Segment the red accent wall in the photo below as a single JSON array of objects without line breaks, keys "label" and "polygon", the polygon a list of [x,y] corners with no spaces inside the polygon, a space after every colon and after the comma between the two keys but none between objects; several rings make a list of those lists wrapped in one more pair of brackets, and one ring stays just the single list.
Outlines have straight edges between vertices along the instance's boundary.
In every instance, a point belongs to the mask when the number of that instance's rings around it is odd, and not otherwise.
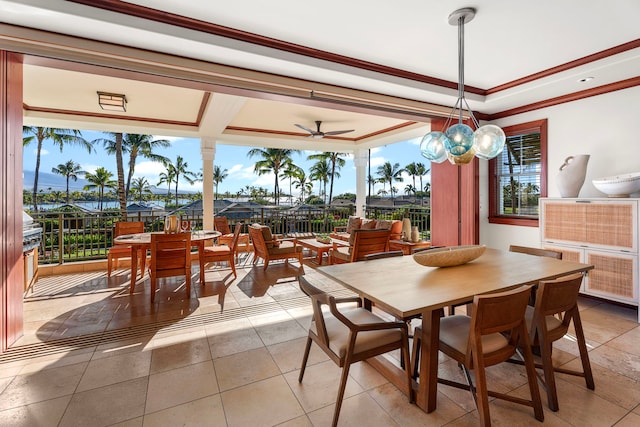
[{"label": "red accent wall", "polygon": [[23,327],[23,286],[22,229],[22,95],[22,55],[0,50],[0,278],[1,282],[0,295],[0,352],[4,351],[22,335]]},{"label": "red accent wall", "polygon": [[[479,240],[479,160],[475,157],[472,162],[466,165],[456,166],[447,161],[439,164],[431,162],[431,241],[433,246],[451,246],[477,244]],[[445,119],[432,119],[430,128],[435,131],[444,129]]]}]

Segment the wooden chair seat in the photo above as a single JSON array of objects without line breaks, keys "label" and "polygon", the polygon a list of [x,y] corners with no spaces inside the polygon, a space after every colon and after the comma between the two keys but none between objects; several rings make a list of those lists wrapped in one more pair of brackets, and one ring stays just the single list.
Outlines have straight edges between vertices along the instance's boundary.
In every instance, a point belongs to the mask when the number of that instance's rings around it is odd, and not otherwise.
[{"label": "wooden chair seat", "polygon": [[[234,237],[234,234],[231,230],[226,216],[216,216],[214,219],[214,226],[216,230],[223,234],[217,238],[218,245],[225,245],[229,246]],[[235,246],[234,253],[237,260],[237,255],[241,248],[244,252],[248,252],[250,248],[250,240],[249,235],[245,233],[241,233]]]}]

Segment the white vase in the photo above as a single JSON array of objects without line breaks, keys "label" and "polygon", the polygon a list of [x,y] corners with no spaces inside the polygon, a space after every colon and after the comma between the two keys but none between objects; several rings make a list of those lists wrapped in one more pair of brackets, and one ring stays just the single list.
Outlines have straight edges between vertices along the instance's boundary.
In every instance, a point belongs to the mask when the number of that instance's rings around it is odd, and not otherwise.
[{"label": "white vase", "polygon": [[411,242],[415,243],[419,241],[420,239],[420,234],[419,230],[417,226],[412,226],[411,233]]},{"label": "white vase", "polygon": [[584,183],[587,165],[590,155],[584,154],[567,157],[559,169],[559,173],[557,176],[557,184],[562,198],[569,198],[578,197],[581,188]]},{"label": "white vase", "polygon": [[405,241],[410,241],[411,237],[411,222],[409,218],[405,218],[403,219],[402,228],[402,239]]}]

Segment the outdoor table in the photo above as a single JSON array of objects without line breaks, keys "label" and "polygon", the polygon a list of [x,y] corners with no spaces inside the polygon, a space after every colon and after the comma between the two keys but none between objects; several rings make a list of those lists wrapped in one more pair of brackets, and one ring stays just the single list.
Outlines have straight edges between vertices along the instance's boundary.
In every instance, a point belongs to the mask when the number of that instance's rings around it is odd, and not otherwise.
[{"label": "outdoor table", "polygon": [[[162,234],[165,232],[146,232],[119,236],[114,239],[114,244],[124,244],[132,246],[131,267],[131,276],[130,293],[133,293],[136,281],[137,274],[138,250],[143,250],[146,255],[146,250],[150,248],[151,238],[151,234]],[[204,248],[206,241],[219,237],[221,233],[217,231],[203,230],[199,230],[191,233],[191,240],[192,246],[197,247],[198,251],[199,264],[200,268],[200,282],[204,285]],[[144,271],[141,276],[144,277]]]}]

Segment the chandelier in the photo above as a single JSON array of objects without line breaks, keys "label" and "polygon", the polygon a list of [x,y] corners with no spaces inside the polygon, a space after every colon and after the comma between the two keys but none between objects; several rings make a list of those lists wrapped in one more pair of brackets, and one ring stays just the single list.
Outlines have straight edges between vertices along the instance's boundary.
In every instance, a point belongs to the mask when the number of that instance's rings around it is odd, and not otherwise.
[{"label": "chandelier", "polygon": [[[476,12],[474,8],[462,8],[451,13],[448,18],[449,24],[458,26],[458,98],[444,126],[445,132],[435,131],[427,133],[422,139],[420,146],[422,156],[435,163],[441,163],[447,159],[453,164],[468,164],[475,156],[487,160],[495,157],[502,152],[506,138],[502,129],[495,125],[488,125],[480,126],[465,98],[464,89],[464,26],[466,22],[470,22],[474,17]],[[465,106],[476,130],[463,123],[463,110]],[[457,112],[458,123],[451,125]]]}]

